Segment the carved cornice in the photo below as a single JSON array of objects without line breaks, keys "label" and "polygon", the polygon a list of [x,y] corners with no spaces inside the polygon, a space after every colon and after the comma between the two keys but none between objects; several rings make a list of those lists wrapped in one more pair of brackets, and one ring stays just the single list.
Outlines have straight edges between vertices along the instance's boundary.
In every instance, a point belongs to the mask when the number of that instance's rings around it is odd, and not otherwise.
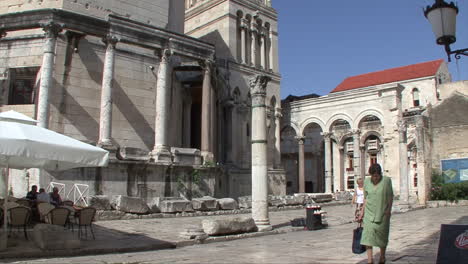
[{"label": "carved cornice", "polygon": [[7,32],[3,30],[0,30],[0,39],[6,36],[7,34]]},{"label": "carved cornice", "polygon": [[111,34],[107,34],[102,38],[102,42],[106,44],[107,45],[111,46],[115,48],[116,44],[121,40],[116,36]]}]

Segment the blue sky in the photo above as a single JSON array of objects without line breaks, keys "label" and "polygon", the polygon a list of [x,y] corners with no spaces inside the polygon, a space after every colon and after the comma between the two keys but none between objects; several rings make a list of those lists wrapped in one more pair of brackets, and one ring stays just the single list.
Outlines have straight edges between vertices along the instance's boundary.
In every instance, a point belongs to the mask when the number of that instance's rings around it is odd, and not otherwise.
[{"label": "blue sky", "polygon": [[[438,59],[448,59],[442,46],[437,45],[429,23],[423,14],[423,7],[434,4],[434,0],[360,0],[356,1],[344,0],[329,1],[315,0],[272,0],[273,6],[279,13],[279,47],[280,71],[282,76],[281,95],[283,99],[289,94],[300,95],[315,93],[322,95],[328,94],[346,77]],[[452,50],[468,48],[468,0],[459,0],[458,4],[460,12],[457,18],[457,42],[451,45]],[[458,62],[453,57],[449,67],[453,80],[468,80],[468,56],[463,56]]]}]

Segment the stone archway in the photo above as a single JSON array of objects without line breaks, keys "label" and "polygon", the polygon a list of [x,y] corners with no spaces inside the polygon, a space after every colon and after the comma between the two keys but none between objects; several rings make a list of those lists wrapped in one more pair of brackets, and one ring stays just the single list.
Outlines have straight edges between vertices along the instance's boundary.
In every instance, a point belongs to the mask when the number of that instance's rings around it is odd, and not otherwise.
[{"label": "stone archway", "polygon": [[[304,167],[303,165],[304,173],[304,188],[306,193],[320,193],[325,191],[325,173],[324,168],[325,164],[323,142],[323,132],[322,128],[319,123],[310,123],[305,126],[303,131],[304,139]],[[298,168],[301,169],[301,166]]]},{"label": "stone archway", "polygon": [[298,147],[297,134],[295,129],[291,126],[287,126],[282,129],[280,134],[281,150],[281,163],[286,173],[286,194],[292,194],[298,191],[298,187]]}]

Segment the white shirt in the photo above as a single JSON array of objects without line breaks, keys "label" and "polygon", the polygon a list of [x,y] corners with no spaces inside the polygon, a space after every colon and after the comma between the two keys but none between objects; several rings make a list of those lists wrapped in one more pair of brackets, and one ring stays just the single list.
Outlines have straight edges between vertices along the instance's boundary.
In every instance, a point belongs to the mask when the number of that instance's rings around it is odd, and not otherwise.
[{"label": "white shirt", "polygon": [[50,203],[50,195],[48,193],[44,192],[43,193],[39,193],[37,196],[37,201],[40,202],[45,202]]},{"label": "white shirt", "polygon": [[363,204],[364,200],[364,193],[363,189],[357,188],[356,191],[356,203],[359,204]]}]

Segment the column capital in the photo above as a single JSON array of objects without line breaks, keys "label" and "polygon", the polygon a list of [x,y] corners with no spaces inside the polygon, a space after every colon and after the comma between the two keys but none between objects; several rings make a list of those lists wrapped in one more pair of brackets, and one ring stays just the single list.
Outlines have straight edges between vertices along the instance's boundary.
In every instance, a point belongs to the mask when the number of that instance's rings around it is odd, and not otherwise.
[{"label": "column capital", "polygon": [[361,134],[361,130],[359,129],[354,129],[350,132],[355,136],[359,136]]},{"label": "column capital", "polygon": [[102,38],[102,42],[106,44],[107,45],[111,46],[115,48],[116,44],[121,40],[116,36],[111,34],[107,34]]},{"label": "column capital", "polygon": [[323,139],[328,139],[329,141],[332,135],[332,133],[330,132],[321,132],[321,135],[325,138]]},{"label": "column capital", "polygon": [[212,59],[206,59],[202,61],[200,61],[200,65],[207,73],[211,73],[215,65],[215,61]]},{"label": "column capital", "polygon": [[306,137],[304,136],[296,136],[295,138],[298,142],[299,145],[303,145],[305,141]]},{"label": "column capital", "polygon": [[63,28],[63,24],[59,24],[53,21],[48,21],[48,22],[40,24],[40,26],[43,30],[45,32],[45,36],[48,38],[56,38]]},{"label": "column capital", "polygon": [[244,30],[249,28],[248,25],[249,24],[247,19],[243,18],[242,17],[240,25],[241,29],[245,29]]},{"label": "column capital", "polygon": [[156,50],[155,51],[155,56],[159,57],[162,64],[163,63],[169,63],[170,58],[173,54],[173,52],[169,49],[158,49]]},{"label": "column capital", "polygon": [[266,96],[266,88],[268,83],[271,79],[269,76],[260,74],[257,74],[251,78],[249,83],[252,97],[256,96],[254,95]]},{"label": "column capital", "polygon": [[283,117],[282,113],[277,111],[276,113],[275,111],[275,116],[278,120],[279,119]]}]

